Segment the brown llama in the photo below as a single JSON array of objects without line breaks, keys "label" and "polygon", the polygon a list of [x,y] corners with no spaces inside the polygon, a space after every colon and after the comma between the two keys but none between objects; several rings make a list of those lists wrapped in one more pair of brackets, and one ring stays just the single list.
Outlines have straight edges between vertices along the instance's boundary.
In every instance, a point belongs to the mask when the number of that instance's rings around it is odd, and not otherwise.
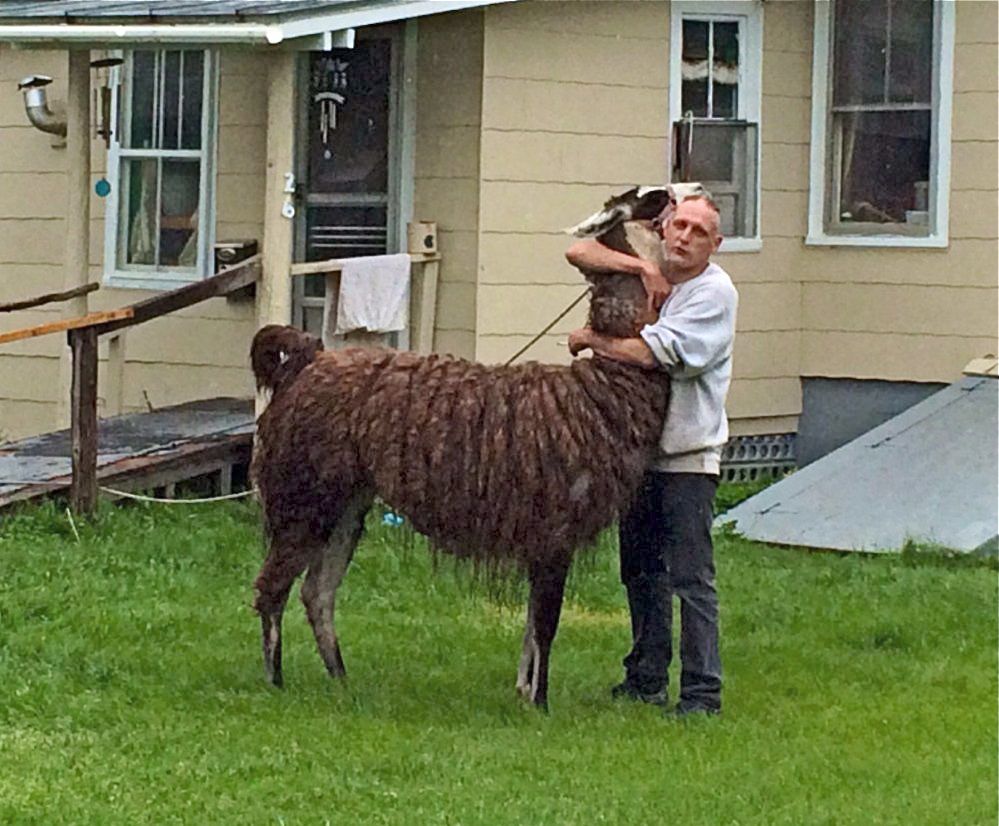
[{"label": "brown llama", "polygon": [[[489,367],[445,355],[362,349],[323,352],[319,339],[288,327],[270,325],[256,333],[251,350],[257,385],[273,390],[272,400],[260,418],[252,472],[262,503],[270,549],[255,583],[266,674],[273,685],[282,686],[281,619],[292,582],[307,570],[301,594],[322,660],[333,678],[346,675],[334,622],[335,596],[362,533],[364,518],[376,495],[402,515],[439,550],[492,567],[512,567],[524,572],[531,583],[526,627],[516,686],[521,695],[547,709],[550,649],[560,617],[565,581],[575,550],[588,545],[629,506],[660,435],[668,398],[666,374],[596,357],[561,366],[530,363]],[[651,318],[643,285],[636,276],[586,274],[592,288],[588,323],[596,330],[617,337],[634,336]],[[624,219],[633,224],[613,242],[622,251],[635,252],[634,238],[646,234],[653,255],[660,248],[647,220],[660,212],[668,190],[639,195],[635,189],[628,212],[601,226],[602,238]]]}]

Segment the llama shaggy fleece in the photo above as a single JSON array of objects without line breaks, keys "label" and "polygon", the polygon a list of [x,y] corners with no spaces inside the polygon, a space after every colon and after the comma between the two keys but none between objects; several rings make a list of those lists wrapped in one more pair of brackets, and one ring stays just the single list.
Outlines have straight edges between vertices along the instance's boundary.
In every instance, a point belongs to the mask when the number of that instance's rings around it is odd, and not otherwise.
[{"label": "llama shaggy fleece", "polygon": [[[311,349],[316,358],[289,384],[286,367],[301,357],[289,351],[289,328],[269,327],[258,332],[253,345],[253,364],[273,364],[273,373],[257,372],[260,385],[279,388],[260,420],[253,473],[263,501],[268,534],[298,546],[323,543],[341,515],[351,494],[374,492],[443,551],[493,566],[513,565],[525,569],[534,563],[568,559],[576,548],[590,543],[631,501],[660,435],[669,389],[663,374],[598,358],[578,360],[569,366],[542,365],[488,366],[451,357],[379,350],[316,352],[312,338],[298,333],[301,350]],[[608,298],[603,305],[610,315],[621,315],[618,303]],[[266,356],[266,351],[281,351],[284,357]],[[267,592],[267,583],[258,581],[258,592]]]}]

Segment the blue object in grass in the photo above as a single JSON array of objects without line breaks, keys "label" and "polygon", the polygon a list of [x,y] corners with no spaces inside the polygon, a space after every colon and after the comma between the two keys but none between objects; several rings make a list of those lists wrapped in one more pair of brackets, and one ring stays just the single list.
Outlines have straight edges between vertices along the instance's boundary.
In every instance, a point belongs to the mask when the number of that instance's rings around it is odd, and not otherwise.
[{"label": "blue object in grass", "polygon": [[388,512],[383,515],[382,524],[393,527],[401,526],[405,521],[404,517],[393,512]]}]

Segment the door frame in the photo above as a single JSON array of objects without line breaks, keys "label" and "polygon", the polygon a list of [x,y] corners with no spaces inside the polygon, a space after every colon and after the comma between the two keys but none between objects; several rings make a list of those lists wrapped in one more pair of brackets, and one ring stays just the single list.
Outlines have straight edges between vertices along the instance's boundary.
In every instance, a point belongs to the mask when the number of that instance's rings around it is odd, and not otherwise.
[{"label": "door frame", "polygon": [[[408,239],[407,226],[413,216],[416,122],[418,22],[415,18],[397,23],[366,27],[357,31],[357,39],[388,38],[393,42],[390,71],[388,157],[387,230],[387,253],[407,252]],[[308,173],[308,147],[309,135],[308,100],[310,52],[303,52],[298,59],[296,84],[295,165],[295,180],[304,186]],[[293,262],[304,262],[306,251],[306,206],[304,198],[297,197],[293,231]],[[323,299],[304,297],[304,278],[294,277],[292,288],[292,324],[304,329],[304,307],[321,306]],[[409,344],[409,331],[404,330],[393,335],[393,345],[405,349]]]}]

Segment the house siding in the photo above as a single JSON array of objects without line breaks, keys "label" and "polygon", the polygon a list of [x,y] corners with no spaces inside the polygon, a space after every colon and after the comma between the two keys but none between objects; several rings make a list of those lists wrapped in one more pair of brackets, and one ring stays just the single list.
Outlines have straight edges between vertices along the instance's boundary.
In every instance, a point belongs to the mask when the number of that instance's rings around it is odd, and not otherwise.
[{"label": "house siding", "polygon": [[[569,239],[561,230],[593,212],[611,194],[635,184],[663,181],[667,152],[666,136],[669,28],[667,3],[559,2],[525,2],[486,8],[483,69],[481,234],[476,357],[485,362],[506,361],[581,293],[586,285],[563,258]],[[585,322],[584,301],[525,354],[524,359],[564,362],[569,358],[564,345],[566,333]]]},{"label": "house siding", "polygon": [[[56,51],[19,52],[0,44],[0,85],[9,92],[0,96],[0,302],[7,302],[61,288],[65,207],[65,151],[50,147],[54,137],[38,132],[27,120],[21,95],[14,93],[17,81],[30,73],[48,74],[56,79],[49,88],[50,100],[65,100],[66,55]],[[59,383],[59,347],[66,339],[47,338],[5,344],[0,359],[0,441],[44,429],[47,423],[54,420]],[[58,305],[37,310],[0,314],[0,333],[35,323],[45,323],[59,318]]]},{"label": "house siding", "polygon": [[[486,9],[483,106],[482,211],[477,357],[485,362],[507,359],[575,298],[584,287],[577,272],[563,261],[568,239],[560,230],[590,213],[615,190],[666,180],[668,161],[669,3],[628,4],[628,15],[616,3],[526,2]],[[735,381],[729,405],[737,433],[794,429],[800,409],[801,279],[793,265],[804,246],[808,180],[811,12],[809,3],[767,4],[764,28],[761,221],[765,241],[761,252],[721,254],[718,260],[732,275],[741,293]],[[523,357],[566,362],[565,334],[585,321],[585,305],[579,305]],[[775,35],[767,29],[773,16]]]},{"label": "house siding", "polygon": [[[764,3],[761,121],[761,250],[717,256],[741,291],[734,381],[728,404],[735,434],[795,430],[802,407],[801,376],[821,376],[925,382],[951,382],[971,357],[996,350],[997,90],[996,3],[957,3],[951,171],[950,242],[949,249],[807,247],[814,3],[803,2]],[[485,362],[505,360],[579,294],[579,275],[562,261],[567,239],[558,231],[589,213],[612,192],[636,183],[660,182],[666,174],[669,4],[663,3],[620,4],[529,1],[486,9],[484,38],[480,246],[476,356]],[[557,325],[523,357],[566,362],[565,335],[585,319],[582,306]]]},{"label": "house siding", "polygon": [[[249,397],[254,392],[245,354],[255,326],[254,302],[215,299],[126,331],[124,379],[124,413],[220,395]],[[63,289],[63,247],[66,201],[65,149],[54,147],[52,138],[29,124],[20,94],[0,96],[0,303]],[[266,96],[259,93],[259,65],[248,52],[221,49],[216,238],[262,237],[262,214]],[[64,335],[55,334],[4,345],[0,358],[0,439],[13,439],[66,425],[59,421],[60,383],[59,358],[67,343]],[[29,73],[49,74],[55,80],[48,88],[51,109],[57,110],[66,96],[67,59],[65,51],[19,51],[0,45],[0,83],[8,87]],[[101,282],[103,277],[105,203],[91,191],[90,280]],[[104,286],[88,298],[90,311],[111,309],[152,297],[153,292]],[[62,312],[59,303],[0,316],[0,332],[57,320]],[[102,139],[91,143],[92,185],[105,173],[107,157]],[[99,411],[106,410],[106,340],[100,345]]]},{"label": "house siding", "polygon": [[417,103],[417,128],[414,163],[414,220],[436,222],[438,226],[438,247],[441,254],[435,333],[435,349],[468,358],[475,358],[479,214],[479,167],[481,124],[483,15],[480,9],[461,13],[423,17],[418,24]]},{"label": "house siding", "polygon": [[803,249],[800,258],[803,316],[802,374],[807,376],[878,379],[923,382],[952,382],[971,358],[996,352],[997,324],[995,309],[997,302],[996,267],[999,254],[996,186],[999,123],[997,117],[998,5],[992,2],[956,2],[951,160],[950,241],[947,249],[832,248],[820,247]]}]

